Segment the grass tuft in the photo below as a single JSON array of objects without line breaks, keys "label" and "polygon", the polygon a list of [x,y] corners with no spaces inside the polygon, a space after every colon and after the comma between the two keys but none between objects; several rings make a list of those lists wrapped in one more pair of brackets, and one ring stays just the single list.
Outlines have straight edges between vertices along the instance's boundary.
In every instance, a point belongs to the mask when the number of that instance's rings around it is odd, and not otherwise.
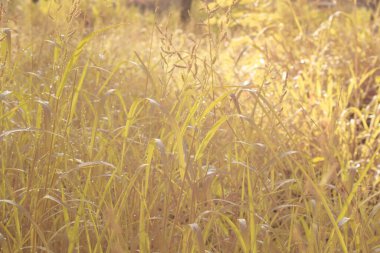
[{"label": "grass tuft", "polygon": [[260,1],[193,1],[190,22],[182,25],[176,5],[158,12],[125,6],[124,1],[27,1],[0,1],[0,251],[5,253],[22,252],[340,252],[378,252],[380,243],[380,155],[380,67],[379,7],[366,5],[360,0],[324,5],[317,1],[264,0]]}]

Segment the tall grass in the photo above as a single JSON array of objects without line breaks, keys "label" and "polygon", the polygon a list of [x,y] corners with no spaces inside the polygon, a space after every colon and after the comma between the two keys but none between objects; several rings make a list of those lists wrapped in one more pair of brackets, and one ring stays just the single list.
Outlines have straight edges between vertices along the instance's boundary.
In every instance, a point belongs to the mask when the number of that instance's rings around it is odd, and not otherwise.
[{"label": "tall grass", "polygon": [[301,1],[256,1],[195,3],[190,24],[180,25],[175,11],[159,16],[125,8],[121,1],[41,1],[38,5],[16,0],[8,8],[7,33],[1,34],[0,105],[0,246],[2,252],[329,252],[376,252],[380,251],[379,156],[380,115],[379,110],[380,73],[379,69],[380,41],[376,27],[379,23],[378,9],[371,19],[370,11],[347,4],[321,10]]}]

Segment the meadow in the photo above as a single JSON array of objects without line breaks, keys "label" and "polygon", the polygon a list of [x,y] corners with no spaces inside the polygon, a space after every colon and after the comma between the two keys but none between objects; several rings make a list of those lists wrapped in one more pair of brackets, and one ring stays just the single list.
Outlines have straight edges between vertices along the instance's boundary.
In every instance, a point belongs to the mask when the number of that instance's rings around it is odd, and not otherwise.
[{"label": "meadow", "polygon": [[176,8],[156,14],[152,11],[140,12],[136,7],[127,7],[123,0],[46,0],[35,4],[31,1],[3,0],[1,4],[0,64],[0,251],[5,253],[28,252],[144,252],[224,252],[228,253],[285,252],[380,252],[380,8],[365,8],[349,0],[323,8],[315,1],[297,0],[220,0],[209,2],[193,1],[190,23],[182,24]]}]

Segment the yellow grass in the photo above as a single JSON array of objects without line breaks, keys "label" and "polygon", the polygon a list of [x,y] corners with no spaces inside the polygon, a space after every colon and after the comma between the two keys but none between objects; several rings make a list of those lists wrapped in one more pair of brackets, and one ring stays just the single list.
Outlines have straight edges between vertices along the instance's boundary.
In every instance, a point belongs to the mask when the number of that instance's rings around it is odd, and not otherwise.
[{"label": "yellow grass", "polygon": [[266,0],[193,2],[191,23],[181,25],[176,7],[159,14],[139,12],[138,8],[127,8],[123,0],[109,1],[41,1],[37,5],[29,1],[1,1],[0,60],[0,252],[248,252],[380,252],[380,206],[379,202],[380,144],[380,35],[380,9],[365,9],[349,1],[321,9],[312,1]]}]

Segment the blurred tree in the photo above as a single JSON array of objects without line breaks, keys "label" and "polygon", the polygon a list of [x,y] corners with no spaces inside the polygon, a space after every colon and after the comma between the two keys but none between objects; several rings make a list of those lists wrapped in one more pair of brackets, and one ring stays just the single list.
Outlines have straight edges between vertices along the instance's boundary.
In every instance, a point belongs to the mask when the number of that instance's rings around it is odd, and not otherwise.
[{"label": "blurred tree", "polygon": [[190,11],[192,3],[192,0],[182,0],[181,7],[181,21],[184,23],[188,22],[190,18]]},{"label": "blurred tree", "polygon": [[178,8],[180,8],[180,17],[182,22],[185,23],[189,21],[190,17],[190,13],[192,2],[192,0],[172,0],[174,1],[166,0],[128,0],[127,5],[131,6],[135,6],[137,7],[143,12],[147,10],[154,11],[161,13],[165,11],[174,6]]}]

